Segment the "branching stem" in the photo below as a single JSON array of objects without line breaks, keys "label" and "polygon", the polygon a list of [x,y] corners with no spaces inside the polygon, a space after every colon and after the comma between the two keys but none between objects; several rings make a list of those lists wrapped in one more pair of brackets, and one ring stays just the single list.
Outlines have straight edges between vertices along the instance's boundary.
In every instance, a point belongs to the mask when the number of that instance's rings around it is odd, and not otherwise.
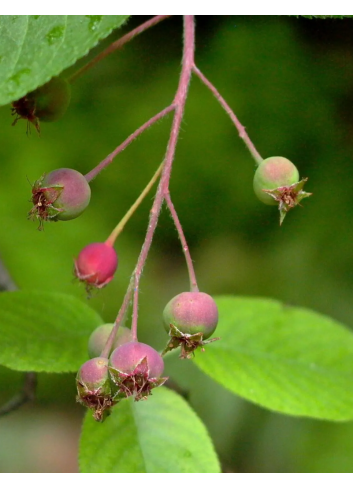
[{"label": "branching stem", "polygon": [[194,63],[194,17],[187,14],[184,18],[184,45],[182,67],[178,88],[174,100],[175,112],[169,141],[166,153],[165,162],[162,175],[150,214],[150,218],[144,243],[133,275],[134,281],[133,313],[132,320],[132,335],[137,340],[138,302],[139,286],[141,274],[150,248],[160,212],[165,196],[169,189],[169,184],[176,146],[184,111],[188,88]]}]

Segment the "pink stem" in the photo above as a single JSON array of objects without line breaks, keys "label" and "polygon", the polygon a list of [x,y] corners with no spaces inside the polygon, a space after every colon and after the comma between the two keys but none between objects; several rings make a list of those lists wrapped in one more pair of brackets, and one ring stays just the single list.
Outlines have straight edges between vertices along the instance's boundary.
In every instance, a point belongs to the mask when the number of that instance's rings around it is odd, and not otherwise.
[{"label": "pink stem", "polygon": [[184,16],[184,45],[182,67],[178,88],[173,103],[175,110],[171,132],[165,158],[164,168],[152,208],[150,212],[150,217],[146,235],[133,276],[134,280],[133,314],[132,319],[132,334],[135,341],[137,341],[138,300],[139,287],[140,277],[150,248],[162,205],[169,188],[169,183],[176,146],[184,111],[188,88],[194,63],[194,18],[191,14]]},{"label": "pink stem", "polygon": [[93,169],[85,175],[86,180],[89,182],[94,178],[105,168],[110,164],[117,155],[121,152],[135,139],[142,133],[160,119],[175,109],[174,103],[164,109],[149,120],[139,128],[132,134],[101,162]]},{"label": "pink stem", "polygon": [[238,131],[240,137],[244,142],[253,157],[258,165],[263,161],[263,159],[256,149],[254,145],[247,134],[244,126],[240,122],[230,107],[225,100],[218,91],[194,64],[193,71],[210,90],[228,114],[236,127]]},{"label": "pink stem", "polygon": [[124,318],[130,302],[132,295],[132,290],[133,280],[131,279],[129,286],[124,298],[123,303],[116,318],[114,326],[110,334],[103,350],[100,356],[104,358],[108,358],[117,334],[120,325]]},{"label": "pink stem", "polygon": [[190,285],[191,292],[197,292],[199,291],[198,287],[195,273],[191,257],[189,250],[182,227],[174,206],[171,199],[169,191],[165,195],[165,199],[168,207],[170,211],[178,233],[180,241],[181,241],[182,247],[185,257],[189,275]]},{"label": "pink stem", "polygon": [[119,49],[124,45],[130,41],[135,37],[143,32],[149,28],[155,25],[166,18],[171,17],[168,15],[158,15],[147,21],[131,31],[110,45],[85,65],[69,77],[68,81],[71,83],[73,82],[93,66],[113,52]]}]

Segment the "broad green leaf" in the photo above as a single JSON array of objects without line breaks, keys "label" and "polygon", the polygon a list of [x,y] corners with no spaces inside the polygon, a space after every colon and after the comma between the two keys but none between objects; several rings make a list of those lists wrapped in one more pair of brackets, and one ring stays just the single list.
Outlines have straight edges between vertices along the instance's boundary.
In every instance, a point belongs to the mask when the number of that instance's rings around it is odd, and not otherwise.
[{"label": "broad green leaf", "polygon": [[131,398],[121,402],[113,408],[112,413],[103,423],[97,423],[93,418],[91,412],[87,412],[84,422],[80,444],[80,452],[79,459],[81,472],[136,473],[209,473],[220,472],[219,464],[210,439],[205,427],[184,399],[175,393],[164,387],[159,387],[154,390],[152,395],[145,401],[134,402]]},{"label": "broad green leaf", "polygon": [[220,321],[216,333],[222,339],[206,346],[206,352],[197,352],[195,361],[199,368],[226,388],[235,393],[266,408],[287,414],[334,420],[346,420],[353,419],[353,333],[334,320],[309,310],[284,305],[277,301],[255,298],[219,297],[216,301],[219,307]]},{"label": "broad green leaf", "polygon": [[15,370],[58,373],[63,372],[75,372],[88,359],[87,346],[89,335],[97,326],[104,322],[95,311],[73,296],[57,293],[16,291],[0,293],[0,364]]},{"label": "broad green leaf", "polygon": [[83,56],[102,39],[106,37],[113,29],[122,25],[129,16],[117,15],[102,16],[52,15],[16,15],[10,16],[2,15],[0,19],[0,106],[16,100],[45,83],[54,76],[59,74]]}]

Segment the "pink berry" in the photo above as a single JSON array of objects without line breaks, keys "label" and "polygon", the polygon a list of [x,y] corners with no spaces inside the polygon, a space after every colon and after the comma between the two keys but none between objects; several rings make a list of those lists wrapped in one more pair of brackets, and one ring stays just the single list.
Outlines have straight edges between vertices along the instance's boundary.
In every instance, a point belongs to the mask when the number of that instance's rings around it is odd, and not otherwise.
[{"label": "pink berry", "polygon": [[171,325],[175,327],[182,333],[192,335],[198,333],[203,333],[203,339],[209,338],[215,330],[218,322],[218,310],[215,302],[211,296],[205,293],[199,292],[184,292],[174,297],[166,306],[163,312],[163,319],[165,328],[169,333]]},{"label": "pink berry", "polygon": [[100,357],[96,357],[84,363],[80,368],[77,374],[77,381],[88,391],[94,392],[103,387],[107,382],[109,378],[108,365],[108,359]]},{"label": "pink berry", "polygon": [[30,218],[38,218],[40,222],[48,220],[56,221],[61,220],[65,221],[73,219],[77,217],[83,212],[90,202],[91,192],[90,187],[84,175],[75,170],[67,168],[61,168],[44,175],[34,183],[32,190],[32,201],[34,205],[28,216]]},{"label": "pink berry", "polygon": [[141,363],[144,359],[146,359],[149,371],[149,378],[158,378],[162,375],[164,368],[164,364],[163,360],[158,352],[150,346],[146,344],[138,342],[129,342],[120,346],[114,350],[110,358],[110,363],[113,368],[124,374],[143,374],[144,372]]},{"label": "pink berry", "polygon": [[108,284],[113,279],[118,263],[118,258],[116,252],[112,246],[104,242],[102,243],[93,243],[86,246],[79,254],[75,262],[75,274],[79,280],[83,281],[89,286],[101,288]]}]

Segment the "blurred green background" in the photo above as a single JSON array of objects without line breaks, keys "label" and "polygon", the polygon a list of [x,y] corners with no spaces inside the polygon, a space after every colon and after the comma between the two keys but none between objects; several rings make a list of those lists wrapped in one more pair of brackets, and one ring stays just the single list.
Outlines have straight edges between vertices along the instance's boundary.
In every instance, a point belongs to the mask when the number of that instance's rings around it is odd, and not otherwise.
[{"label": "blurred green background", "polygon": [[[292,17],[250,16],[196,17],[196,63],[231,105],[263,157],[282,155],[296,163],[302,176],[310,178],[306,188],[314,195],[288,214],[281,228],[278,224],[278,211],[257,201],[251,188],[255,165],[226,114],[197,78],[192,80],[171,180],[171,193],[190,247],[201,290],[213,295],[234,294],[277,298],[290,304],[308,307],[353,326],[352,277],[353,258],[352,247],[353,186],[352,173],[353,133],[353,20],[312,20]],[[37,224],[27,220],[32,182],[44,173],[64,166],[87,173],[140,125],[171,102],[177,86],[182,45],[182,20],[177,17],[164,21],[94,67],[72,86],[72,101],[65,118],[53,124],[42,124],[42,133],[27,137],[25,121],[11,127],[10,106],[1,107],[0,255],[20,288],[68,292],[87,301],[84,288],[72,280],[73,259],[87,243],[104,240],[139,194],[164,157],[171,121],[171,115],[147,131],[93,181],[91,205],[78,220],[47,224],[43,233],[36,230]],[[167,372],[207,425],[226,472],[353,472],[353,423],[331,423],[288,417],[269,412],[232,395],[199,372],[192,362],[167,359]],[[74,375],[40,375],[37,402],[0,419],[0,472],[77,472],[77,447],[83,409],[75,403]],[[161,323],[161,312],[170,298],[188,288],[187,273],[177,234],[168,213],[164,208],[141,282],[139,339],[161,349],[167,338]],[[114,281],[89,301],[107,322],[114,321],[144,239],[152,193],[127,225],[117,244],[120,264]],[[1,404],[21,387],[22,374],[0,367]],[[148,18],[135,17],[101,44],[105,46]],[[101,46],[90,53],[89,58],[101,50]]]}]

